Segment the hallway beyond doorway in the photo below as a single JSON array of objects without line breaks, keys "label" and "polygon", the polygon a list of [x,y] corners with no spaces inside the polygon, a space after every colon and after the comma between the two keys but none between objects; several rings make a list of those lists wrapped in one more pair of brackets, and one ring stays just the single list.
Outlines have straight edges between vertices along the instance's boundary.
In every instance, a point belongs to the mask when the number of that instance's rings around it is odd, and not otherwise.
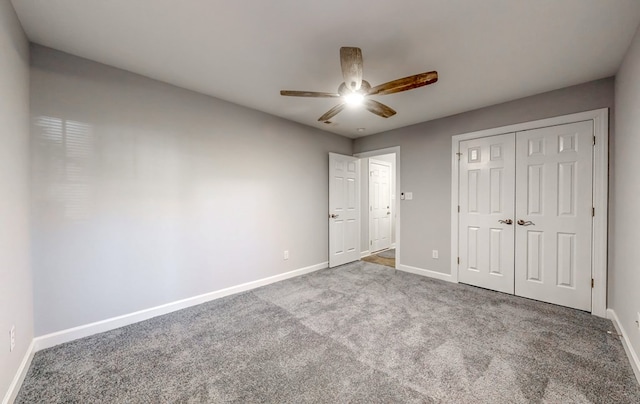
[{"label": "hallway beyond doorway", "polygon": [[370,262],[390,267],[395,268],[396,262],[396,249],[387,249],[365,257],[361,258],[362,261]]}]

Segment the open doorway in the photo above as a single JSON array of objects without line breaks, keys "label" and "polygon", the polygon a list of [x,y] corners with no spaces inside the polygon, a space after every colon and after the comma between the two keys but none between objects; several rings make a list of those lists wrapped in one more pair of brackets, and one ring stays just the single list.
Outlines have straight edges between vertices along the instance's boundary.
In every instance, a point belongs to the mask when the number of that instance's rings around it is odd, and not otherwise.
[{"label": "open doorway", "polygon": [[385,149],[357,154],[355,156],[360,158],[361,176],[360,188],[361,202],[361,259],[367,261],[395,268],[399,265],[399,192],[399,147]]}]

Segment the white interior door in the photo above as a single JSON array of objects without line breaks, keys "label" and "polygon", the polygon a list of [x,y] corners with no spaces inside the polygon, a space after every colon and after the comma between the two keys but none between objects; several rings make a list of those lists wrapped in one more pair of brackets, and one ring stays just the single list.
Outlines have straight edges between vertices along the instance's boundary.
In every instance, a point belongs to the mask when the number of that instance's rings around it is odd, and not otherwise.
[{"label": "white interior door", "polygon": [[329,153],[329,262],[329,266],[333,267],[360,259],[360,202],[359,198],[360,180],[360,164],[358,158],[333,153]]},{"label": "white interior door", "polygon": [[592,183],[593,121],[586,121],[521,132],[517,133],[516,172],[516,229],[516,259],[515,294],[522,296],[591,312]]},{"label": "white interior door", "polygon": [[515,136],[511,134],[487,137],[460,142],[459,199],[460,206],[459,223],[459,281],[473,285],[508,293],[514,293],[514,214],[515,172]]},{"label": "white interior door", "polygon": [[369,217],[370,251],[372,252],[390,248],[391,244],[391,223],[392,219],[391,202],[391,163],[369,159]]}]

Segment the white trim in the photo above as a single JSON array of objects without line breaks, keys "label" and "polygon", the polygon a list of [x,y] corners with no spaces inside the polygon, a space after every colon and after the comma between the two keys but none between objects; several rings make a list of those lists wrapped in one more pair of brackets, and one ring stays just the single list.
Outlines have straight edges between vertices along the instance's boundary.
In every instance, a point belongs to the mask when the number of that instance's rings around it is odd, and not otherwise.
[{"label": "white trim", "polygon": [[613,309],[607,309],[606,313],[608,318],[612,321],[617,332],[617,333],[621,335],[621,341],[630,363],[637,380],[640,384],[640,359],[638,355],[634,350],[631,344],[628,342],[629,340],[628,336],[619,319],[617,315]]},{"label": "white trim", "polygon": [[454,283],[457,283],[457,280],[454,280],[454,277],[450,274],[443,273],[421,268],[405,265],[398,265],[397,269],[401,271],[410,273],[441,280]]},{"label": "white trim", "polygon": [[459,159],[458,154],[460,151],[459,145],[460,141],[456,136],[452,136],[452,142],[451,179],[452,183],[451,188],[451,208],[450,212],[451,218],[451,228],[450,267],[451,265],[450,273],[453,279],[457,284],[458,280],[458,267],[459,259],[458,242],[459,194]]},{"label": "white trim", "polygon": [[601,108],[601,109],[560,116],[533,121],[526,122],[467,133],[452,136],[456,142],[484,137],[523,131],[527,130],[536,129],[583,121],[594,120],[598,118],[608,118],[608,108]]},{"label": "white trim", "polygon": [[396,247],[396,243],[394,242],[395,243],[391,243],[390,249],[395,249]]},{"label": "white trim", "polygon": [[84,325],[48,334],[34,338],[35,350],[38,351],[81,338],[118,328],[186,308],[231,295],[250,290],[276,282],[310,273],[328,267],[328,261],[318,264],[262,279],[188,298],[154,307]]},{"label": "white trim", "polygon": [[595,283],[592,289],[592,314],[602,317],[607,316],[607,271],[608,219],[608,158],[609,120],[608,109],[602,109],[593,117],[594,125],[594,134],[596,138],[596,143],[594,147],[593,165],[593,205],[595,209],[595,214],[593,218],[592,259],[592,276]]},{"label": "white trim", "polygon": [[392,147],[391,147],[380,149],[370,151],[366,151],[357,153],[354,154],[354,157],[364,158],[368,158],[382,155],[391,154],[398,154],[400,151],[400,146],[394,146]]},{"label": "white trim", "polygon": [[394,247],[396,250],[396,269],[399,269],[401,254],[400,255],[401,247],[401,211],[402,209],[400,201],[401,181],[401,149],[399,145],[382,149],[356,153],[355,152],[354,157],[363,158],[368,158],[388,154],[395,154],[396,158],[395,171],[396,179],[395,183],[396,187],[395,192],[395,211],[396,215],[395,220],[396,227],[395,234],[396,246]]},{"label": "white trim", "polygon": [[371,254],[370,250],[366,250],[361,252],[361,259],[365,257],[370,256]]},{"label": "white trim", "polygon": [[35,352],[35,345],[33,340],[32,340],[14,377],[3,399],[2,404],[6,404],[13,403],[17,396],[28,371]]},{"label": "white trim", "polygon": [[451,216],[451,273],[457,282],[458,267],[457,263],[458,253],[458,218],[457,209],[459,198],[458,180],[459,174],[458,158],[456,154],[459,150],[459,142],[466,140],[497,135],[590,120],[594,122],[594,135],[596,139],[596,144],[594,148],[593,174],[594,188],[593,202],[596,214],[593,220],[592,273],[594,284],[592,291],[592,314],[601,317],[606,316],[607,272],[607,247],[608,239],[607,226],[608,204],[608,141],[609,137],[608,124],[609,108],[600,109],[495,128],[452,136]]}]

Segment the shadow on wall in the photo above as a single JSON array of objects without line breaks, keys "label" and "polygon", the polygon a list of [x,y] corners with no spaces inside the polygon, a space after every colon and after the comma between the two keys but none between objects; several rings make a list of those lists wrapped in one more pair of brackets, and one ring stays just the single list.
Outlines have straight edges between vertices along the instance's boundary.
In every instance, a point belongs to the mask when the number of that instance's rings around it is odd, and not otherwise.
[{"label": "shadow on wall", "polygon": [[33,191],[45,193],[44,197],[52,201],[58,202],[57,209],[62,210],[56,214],[71,220],[85,220],[89,217],[91,165],[94,159],[94,143],[93,128],[90,124],[47,116],[40,116],[35,119],[36,132],[34,145],[38,154],[50,156],[46,161],[36,160],[34,164],[32,175],[36,184]]}]

